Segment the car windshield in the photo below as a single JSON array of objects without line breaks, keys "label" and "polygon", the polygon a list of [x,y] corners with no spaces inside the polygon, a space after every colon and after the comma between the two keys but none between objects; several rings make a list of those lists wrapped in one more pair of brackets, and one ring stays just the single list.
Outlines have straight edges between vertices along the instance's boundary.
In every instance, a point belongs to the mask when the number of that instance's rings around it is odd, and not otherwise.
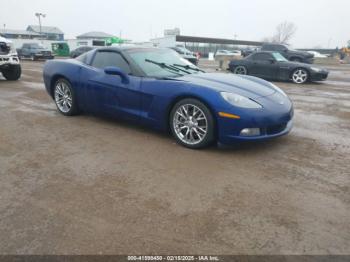
[{"label": "car windshield", "polygon": [[197,73],[201,70],[187,60],[181,57],[178,53],[173,50],[169,49],[132,49],[127,51],[133,61],[140,67],[147,76],[152,77],[162,78],[167,77],[175,77],[182,76],[188,74]]},{"label": "car windshield", "polygon": [[40,44],[32,44],[31,47],[33,49],[44,49],[44,47]]},{"label": "car windshield", "polygon": [[274,52],[273,55],[273,57],[277,60],[275,61],[282,62],[287,62],[288,60],[283,56],[279,53],[278,52]]}]

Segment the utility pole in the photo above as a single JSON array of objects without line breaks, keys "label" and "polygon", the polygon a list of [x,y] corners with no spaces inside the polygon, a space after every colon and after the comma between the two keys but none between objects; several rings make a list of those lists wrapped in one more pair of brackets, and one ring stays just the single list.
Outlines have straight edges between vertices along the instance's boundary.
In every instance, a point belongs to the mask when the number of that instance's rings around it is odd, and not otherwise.
[{"label": "utility pole", "polygon": [[40,37],[42,37],[42,28],[41,21],[41,17],[45,18],[46,16],[46,14],[40,13],[35,13],[35,16],[38,17],[39,23]]}]

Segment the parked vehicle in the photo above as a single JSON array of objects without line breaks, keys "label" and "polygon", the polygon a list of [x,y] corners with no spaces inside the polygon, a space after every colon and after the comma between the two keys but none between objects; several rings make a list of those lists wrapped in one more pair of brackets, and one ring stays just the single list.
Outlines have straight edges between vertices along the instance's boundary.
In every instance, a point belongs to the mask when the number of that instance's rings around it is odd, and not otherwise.
[{"label": "parked vehicle", "polygon": [[24,43],[21,48],[17,49],[18,56],[22,59],[23,58],[30,58],[32,61],[42,59],[52,59],[55,57],[54,56],[50,50],[44,47],[40,44],[36,43]]},{"label": "parked vehicle", "polygon": [[76,49],[72,51],[71,50],[70,57],[75,58],[87,52],[92,50],[93,48],[94,50],[94,47],[88,46],[83,46],[79,47]]},{"label": "parked vehicle", "polygon": [[17,54],[17,53],[12,42],[9,40],[0,36],[0,72],[6,80],[17,80],[20,78],[21,74],[21,68]]},{"label": "parked vehicle", "polygon": [[69,46],[66,42],[56,42],[51,44],[52,48],[52,50],[55,56],[66,57],[68,57],[70,55],[70,51]]},{"label": "parked vehicle", "polygon": [[322,54],[316,51],[306,51],[309,53],[315,56],[313,57],[316,58],[326,58],[330,56],[328,55]]},{"label": "parked vehicle", "polygon": [[260,51],[261,48],[259,47],[255,48],[250,48],[242,49],[241,52],[242,56],[245,57],[246,57],[252,54],[252,53]]},{"label": "parked vehicle", "polygon": [[171,47],[171,49],[172,49],[182,56],[184,58],[193,64],[196,65],[198,64],[198,59],[196,55],[191,51],[187,49],[184,47],[179,46]]},{"label": "parked vehicle", "polygon": [[215,54],[215,56],[241,56],[241,51],[237,50],[230,51],[228,50],[217,50]]},{"label": "parked vehicle", "polygon": [[83,111],[96,113],[123,118],[161,130],[170,130],[178,143],[190,148],[202,148],[216,141],[226,144],[250,140],[262,140],[287,134],[292,129],[293,106],[286,94],[276,86],[264,80],[248,76],[240,76],[218,73],[206,73],[186,60],[170,49],[130,47],[126,48],[106,47],[90,51],[74,59],[49,61],[45,63],[43,74],[46,90],[55,102],[59,112],[66,116],[71,116]]},{"label": "parked vehicle", "polygon": [[236,74],[246,75],[250,75],[266,79],[277,80],[282,80],[287,81],[291,80],[297,84],[302,84],[308,81],[320,81],[325,80],[328,76],[329,72],[325,69],[319,68],[309,64],[293,62],[288,61],[284,56],[277,52],[261,51],[262,52],[257,52],[243,59],[239,60],[232,60],[229,64],[229,70]]},{"label": "parked vehicle", "polygon": [[295,62],[300,62],[305,63],[312,64],[313,62],[314,55],[304,51],[301,51],[290,49],[285,45],[281,44],[265,44],[261,47],[261,51],[269,51],[278,52],[284,56],[287,60]]}]

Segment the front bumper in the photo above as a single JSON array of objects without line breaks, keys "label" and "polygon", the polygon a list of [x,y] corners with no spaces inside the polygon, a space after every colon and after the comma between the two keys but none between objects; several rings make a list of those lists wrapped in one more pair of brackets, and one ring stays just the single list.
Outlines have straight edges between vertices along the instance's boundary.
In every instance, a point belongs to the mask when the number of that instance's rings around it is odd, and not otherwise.
[{"label": "front bumper", "polygon": [[303,62],[309,64],[313,64],[314,62],[314,57],[310,57],[312,58],[305,58]]},{"label": "front bumper", "polygon": [[[264,109],[258,110],[250,109],[239,112],[233,110],[228,112],[240,116],[240,119],[231,119],[218,116],[217,120],[218,128],[218,141],[223,144],[233,144],[242,141],[250,141],[265,140],[285,135],[289,133],[293,126],[293,120],[294,110],[291,102],[286,100],[284,104],[278,104],[271,102],[269,98],[265,97],[266,98],[260,98],[256,101],[265,105]],[[240,133],[245,128],[260,129],[260,135],[249,136],[245,136]]]},{"label": "front bumper", "polygon": [[0,56],[0,66],[5,65],[14,65],[19,64],[19,58],[16,56]]},{"label": "front bumper", "polygon": [[50,54],[43,54],[39,53],[34,55],[35,59],[39,60],[40,59],[54,59],[54,55]]},{"label": "front bumper", "polygon": [[326,80],[329,74],[329,72],[325,70],[324,70],[320,72],[311,72],[310,75],[310,81],[321,81]]}]

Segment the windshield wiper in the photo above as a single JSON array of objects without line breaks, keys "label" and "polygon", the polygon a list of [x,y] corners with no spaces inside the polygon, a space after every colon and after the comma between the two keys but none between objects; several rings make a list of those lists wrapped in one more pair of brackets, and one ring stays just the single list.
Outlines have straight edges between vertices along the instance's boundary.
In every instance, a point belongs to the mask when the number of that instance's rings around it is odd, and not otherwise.
[{"label": "windshield wiper", "polygon": [[198,68],[192,67],[188,65],[173,64],[173,66],[181,67],[187,69],[193,70],[198,72],[202,72],[205,73],[205,71]]},{"label": "windshield wiper", "polygon": [[147,59],[144,60],[147,62],[149,62],[157,65],[163,68],[166,68],[171,70],[176,71],[177,74],[181,75],[183,74],[178,73],[179,71],[183,72],[187,74],[191,74],[192,73],[183,69],[178,68],[175,66],[168,64],[167,64],[163,62],[158,62],[153,60]]}]

